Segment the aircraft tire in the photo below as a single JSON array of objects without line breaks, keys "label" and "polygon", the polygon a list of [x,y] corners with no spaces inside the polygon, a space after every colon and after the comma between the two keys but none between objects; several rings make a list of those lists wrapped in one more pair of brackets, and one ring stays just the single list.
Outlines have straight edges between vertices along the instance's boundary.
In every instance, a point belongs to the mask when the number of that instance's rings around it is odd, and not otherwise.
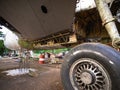
[{"label": "aircraft tire", "polygon": [[65,90],[120,90],[120,84],[119,86],[120,80],[120,52],[119,52],[113,48],[106,45],[105,45],[98,43],[86,43],[78,46],[69,51],[69,53],[64,57],[64,61],[62,65],[61,72],[61,77],[64,89]]}]

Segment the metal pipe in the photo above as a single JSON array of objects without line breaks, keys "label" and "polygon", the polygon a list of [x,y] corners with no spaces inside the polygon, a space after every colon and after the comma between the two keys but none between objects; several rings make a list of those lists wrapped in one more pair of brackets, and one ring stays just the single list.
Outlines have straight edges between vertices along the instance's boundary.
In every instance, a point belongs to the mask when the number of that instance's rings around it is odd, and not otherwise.
[{"label": "metal pipe", "polygon": [[110,36],[110,37],[112,40],[112,45],[116,48],[120,48],[120,37],[116,26],[114,20],[116,19],[114,19],[110,10],[108,6],[108,5],[105,0],[95,0],[96,6],[97,8],[103,23],[103,24],[105,27],[107,31]]}]

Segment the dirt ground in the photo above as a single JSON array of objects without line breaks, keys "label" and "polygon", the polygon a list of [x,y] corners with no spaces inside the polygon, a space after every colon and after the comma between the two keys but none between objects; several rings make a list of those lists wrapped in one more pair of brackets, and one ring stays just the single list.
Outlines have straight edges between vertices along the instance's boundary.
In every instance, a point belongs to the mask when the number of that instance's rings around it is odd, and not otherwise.
[{"label": "dirt ground", "polygon": [[33,68],[37,70],[36,73],[38,74],[35,76],[34,77],[27,74],[23,75],[11,76],[7,76],[6,73],[2,73],[3,71],[11,69],[19,68],[19,63],[17,59],[12,59],[6,58],[8,59],[4,59],[0,60],[0,90],[63,90],[63,88],[61,83],[60,74],[60,70],[61,64],[39,64],[38,61],[32,61],[31,59],[30,64],[30,68]]}]

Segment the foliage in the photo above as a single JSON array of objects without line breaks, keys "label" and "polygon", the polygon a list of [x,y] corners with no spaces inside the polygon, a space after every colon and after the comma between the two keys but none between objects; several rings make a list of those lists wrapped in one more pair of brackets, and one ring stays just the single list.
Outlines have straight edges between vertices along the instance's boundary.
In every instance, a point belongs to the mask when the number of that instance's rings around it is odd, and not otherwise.
[{"label": "foliage", "polygon": [[1,32],[0,30],[0,35],[3,34],[2,30]]},{"label": "foliage", "polygon": [[[5,54],[9,54],[8,53],[10,50],[4,46],[4,41],[2,40],[0,40],[0,54],[1,56]],[[4,38],[5,35],[4,35],[2,31],[0,31],[0,37]]]},{"label": "foliage", "polygon": [[33,49],[33,45],[32,42],[21,39],[18,41],[18,42],[21,47],[25,49],[32,50]]},{"label": "foliage", "polygon": [[53,53],[57,54],[61,52],[67,51],[71,50],[68,48],[62,48],[64,49],[59,49],[47,50],[36,50],[32,51],[35,53],[39,53],[37,54],[48,52],[49,53]]},{"label": "foliage", "polygon": [[3,40],[0,40],[0,55],[4,55],[3,54],[5,50],[5,48]]},{"label": "foliage", "polygon": [[4,35],[2,31],[0,31],[0,37],[4,37]]}]

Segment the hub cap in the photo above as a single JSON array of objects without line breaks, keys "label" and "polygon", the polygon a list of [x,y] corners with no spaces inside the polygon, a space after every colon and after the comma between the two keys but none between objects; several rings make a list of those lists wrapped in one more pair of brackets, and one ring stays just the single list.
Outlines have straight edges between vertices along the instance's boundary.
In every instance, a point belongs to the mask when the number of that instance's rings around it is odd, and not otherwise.
[{"label": "hub cap", "polygon": [[92,75],[88,72],[84,72],[82,73],[81,74],[81,81],[86,84],[91,84],[93,80],[92,79]]},{"label": "hub cap", "polygon": [[107,72],[103,66],[99,63],[94,60],[86,58],[83,58],[81,61],[81,59],[76,61],[71,67],[70,72],[70,80],[74,89],[77,90],[81,89],[84,90],[111,90],[111,82],[109,74]]}]

